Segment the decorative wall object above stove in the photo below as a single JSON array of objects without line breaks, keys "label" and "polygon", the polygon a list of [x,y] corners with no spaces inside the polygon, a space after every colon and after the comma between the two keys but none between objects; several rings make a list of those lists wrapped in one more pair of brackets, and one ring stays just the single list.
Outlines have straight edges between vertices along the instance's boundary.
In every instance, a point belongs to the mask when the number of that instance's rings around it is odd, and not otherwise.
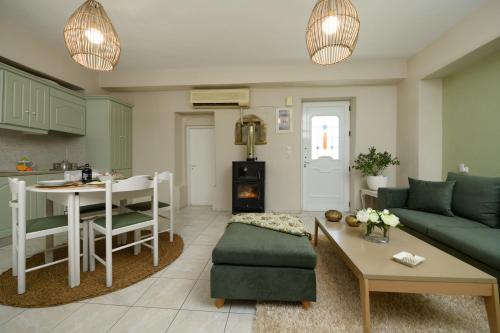
[{"label": "decorative wall object above stove", "polygon": [[267,144],[267,129],[266,125],[263,120],[259,117],[253,114],[249,114],[242,117],[242,121],[238,120],[235,125],[235,145],[247,145],[248,133],[248,125],[253,124],[254,126],[254,139],[255,137],[254,145],[263,145]]},{"label": "decorative wall object above stove", "polygon": [[360,23],[357,11],[353,4],[348,0],[318,0],[310,16],[306,33],[306,41],[307,47],[311,60],[315,63],[323,65],[328,65],[337,63],[351,56],[356,45],[359,33]]},{"label": "decorative wall object above stove", "polygon": [[115,67],[119,60],[121,49],[121,44],[117,33],[112,23],[103,7],[98,1],[92,0],[86,0],[69,18],[64,29],[64,36],[66,45],[69,52],[74,61],[83,66],[90,69],[100,71],[110,71]]}]

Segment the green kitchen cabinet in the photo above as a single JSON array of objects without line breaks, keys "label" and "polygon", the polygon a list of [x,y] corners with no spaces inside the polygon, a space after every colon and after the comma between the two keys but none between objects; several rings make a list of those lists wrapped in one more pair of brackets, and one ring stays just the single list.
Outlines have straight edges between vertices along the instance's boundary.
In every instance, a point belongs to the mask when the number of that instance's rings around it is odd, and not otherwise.
[{"label": "green kitchen cabinet", "polygon": [[49,130],[70,133],[80,135],[85,135],[86,118],[85,113],[85,100],[82,95],[77,92],[60,86],[55,83],[23,71],[0,62],[0,128],[43,134],[47,134]]},{"label": "green kitchen cabinet", "polygon": [[4,71],[3,87],[2,114],[2,123],[26,127],[29,127],[30,121],[30,80],[23,76],[8,71]]},{"label": "green kitchen cabinet", "polygon": [[3,238],[9,236],[11,232],[11,209],[9,206],[9,200],[11,199],[11,195],[9,187],[8,178],[6,177],[0,177],[0,238]]},{"label": "green kitchen cabinet", "polygon": [[[0,177],[0,238],[9,237],[11,234],[12,216],[11,212],[11,208],[9,206],[9,202],[11,199],[11,195],[9,187],[9,177]],[[27,192],[26,195],[26,219],[30,219],[38,217],[37,206],[37,193]],[[17,178],[26,182],[26,186],[30,186],[36,184],[37,176],[17,176],[11,178]]]},{"label": "green kitchen cabinet", "polygon": [[85,100],[82,98],[73,94],[52,88],[50,90],[50,130],[75,134],[84,135],[86,134],[86,111]]},{"label": "green kitchen cabinet", "polygon": [[87,143],[87,158],[93,169],[103,172],[115,171],[132,175],[132,106],[126,103],[112,97],[102,96],[89,96],[87,99],[86,111],[87,109],[87,131],[86,135]]},{"label": "green kitchen cabinet", "polygon": [[48,130],[49,128],[49,119],[50,113],[49,94],[50,88],[44,84],[34,81],[30,81],[30,122],[29,127],[34,128]]},{"label": "green kitchen cabinet", "polygon": [[49,87],[39,82],[31,80],[24,76],[8,71],[4,71],[2,113],[3,114],[2,121],[3,124],[26,127],[32,129],[48,130],[49,126]]},{"label": "green kitchen cabinet", "polygon": [[[37,217],[43,217],[47,216],[47,193],[36,193],[37,207]],[[37,181],[56,180],[60,180],[64,179],[64,173],[58,173],[54,174],[37,175]],[[53,215],[60,215],[64,214],[64,207],[60,205],[53,204]]]}]

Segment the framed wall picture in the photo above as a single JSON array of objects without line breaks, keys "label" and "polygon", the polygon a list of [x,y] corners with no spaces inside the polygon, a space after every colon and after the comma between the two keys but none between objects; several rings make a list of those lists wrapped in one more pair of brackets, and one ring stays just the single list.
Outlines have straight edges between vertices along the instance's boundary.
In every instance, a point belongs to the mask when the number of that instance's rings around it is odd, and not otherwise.
[{"label": "framed wall picture", "polygon": [[276,133],[288,133],[292,132],[292,109],[290,108],[277,108],[276,111]]}]

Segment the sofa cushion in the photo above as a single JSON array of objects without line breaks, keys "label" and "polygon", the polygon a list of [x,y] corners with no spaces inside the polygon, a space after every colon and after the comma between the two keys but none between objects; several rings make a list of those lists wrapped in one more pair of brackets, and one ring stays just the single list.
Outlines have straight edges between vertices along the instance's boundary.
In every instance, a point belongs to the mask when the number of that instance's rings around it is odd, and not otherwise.
[{"label": "sofa cushion", "polygon": [[458,251],[463,253],[476,260],[486,264],[497,270],[500,270],[500,229],[487,228],[449,228],[443,226],[439,227],[436,227],[429,231],[429,236],[442,243]]},{"label": "sofa cushion", "polygon": [[409,178],[409,184],[410,186],[408,198],[408,208],[416,210],[434,213],[449,216],[454,216],[451,207],[452,202],[453,188],[455,184],[455,181],[438,182],[430,181],[426,181]]},{"label": "sofa cushion", "polygon": [[457,181],[453,193],[452,208],[453,212],[460,216],[468,218],[485,224],[491,227],[500,227],[500,178],[482,177],[458,174],[449,172],[447,180]]},{"label": "sofa cushion", "polygon": [[487,226],[477,222],[456,216],[450,217],[436,214],[401,208],[388,209],[400,218],[401,223],[406,227],[413,229],[423,234],[428,234],[428,230],[438,226],[449,228],[455,228],[459,227],[464,228],[472,228],[476,229],[478,228],[490,230]]},{"label": "sofa cushion", "polygon": [[316,255],[307,237],[292,235],[251,225],[236,223],[230,224],[212,252],[212,260],[214,264],[227,264],[249,266],[270,266],[279,267],[312,268],[316,267]]}]

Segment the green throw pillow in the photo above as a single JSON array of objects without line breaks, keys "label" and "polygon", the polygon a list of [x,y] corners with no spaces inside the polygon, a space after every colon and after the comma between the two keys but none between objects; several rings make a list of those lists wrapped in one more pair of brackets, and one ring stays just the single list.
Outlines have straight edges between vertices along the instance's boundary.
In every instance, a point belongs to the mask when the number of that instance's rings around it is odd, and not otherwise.
[{"label": "green throw pillow", "polygon": [[409,184],[410,186],[408,198],[408,208],[415,210],[423,211],[448,216],[454,216],[451,208],[453,191],[455,181],[438,182],[432,181],[425,181],[409,178]]},{"label": "green throw pillow", "polygon": [[456,181],[453,195],[452,208],[454,212],[461,217],[468,218],[492,227],[500,228],[500,178],[474,176],[454,173],[450,172],[446,180]]}]

